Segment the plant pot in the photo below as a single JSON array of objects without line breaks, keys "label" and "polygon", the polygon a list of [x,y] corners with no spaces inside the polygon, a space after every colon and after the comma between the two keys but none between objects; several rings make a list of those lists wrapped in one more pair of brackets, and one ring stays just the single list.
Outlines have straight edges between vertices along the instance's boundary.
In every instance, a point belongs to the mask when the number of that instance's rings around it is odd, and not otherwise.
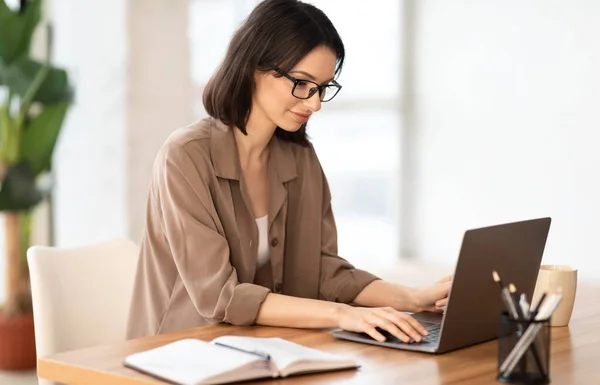
[{"label": "plant pot", "polygon": [[36,353],[33,314],[14,316],[4,316],[0,314],[0,370],[30,370],[36,368]]}]

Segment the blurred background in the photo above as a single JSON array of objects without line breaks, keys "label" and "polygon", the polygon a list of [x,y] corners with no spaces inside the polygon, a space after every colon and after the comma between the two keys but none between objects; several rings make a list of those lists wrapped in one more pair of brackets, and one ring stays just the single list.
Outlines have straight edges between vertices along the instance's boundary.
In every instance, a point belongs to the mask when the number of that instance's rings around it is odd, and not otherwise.
[{"label": "blurred background", "polygon": [[[309,132],[329,180],[338,228],[340,254],[357,266],[387,277],[418,270],[414,266],[430,266],[428,276],[415,276],[411,282],[424,283],[453,269],[465,229],[550,215],[553,219],[543,263],[567,264],[579,270],[579,280],[600,282],[600,257],[596,240],[600,233],[600,112],[600,23],[600,2],[589,0],[475,0],[311,0],[329,16],[343,38],[347,51],[346,64],[339,79],[344,91],[310,120]],[[201,100],[204,87],[223,56],[233,32],[259,0],[109,0],[99,1],[45,0],[42,24],[52,26],[52,63],[66,69],[76,92],[54,154],[52,195],[35,209],[32,244],[78,246],[123,236],[139,242],[144,226],[146,201],[153,161],[160,146],[173,130],[206,116]],[[48,29],[39,28],[33,50],[43,56]],[[0,377],[0,383],[34,383],[35,375]],[[5,258],[0,258],[0,304],[5,298]],[[0,228],[0,250],[4,250],[5,231]],[[6,1],[17,8],[19,0]]]},{"label": "blurred background", "polygon": [[[310,120],[309,131],[330,182],[339,234],[340,254],[358,266],[386,273],[390,266],[408,266],[416,262],[452,269],[465,229],[543,216],[554,218],[543,262],[569,264],[579,269],[581,280],[600,280],[600,261],[596,239],[600,231],[600,152],[596,151],[600,138],[600,44],[599,3],[591,0],[555,1],[378,0],[367,3],[357,0],[313,0],[331,19],[344,40],[347,51],[346,65],[339,79],[344,91]],[[154,155],[172,130],[205,116],[201,101],[204,86],[222,58],[232,33],[258,0],[108,0],[102,1],[46,0],[43,19],[52,25],[54,41],[52,61],[67,70],[77,93],[54,154],[55,187],[51,198],[37,209],[33,243],[73,246],[124,236],[139,242],[144,223],[146,198]],[[0,303],[5,285],[0,281]],[[0,264],[0,280],[5,277]]]}]

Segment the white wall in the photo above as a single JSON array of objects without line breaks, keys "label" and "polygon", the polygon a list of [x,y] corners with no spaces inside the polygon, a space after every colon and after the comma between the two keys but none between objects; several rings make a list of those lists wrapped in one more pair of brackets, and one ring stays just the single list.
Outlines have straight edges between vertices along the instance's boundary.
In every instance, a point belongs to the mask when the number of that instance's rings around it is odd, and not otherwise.
[{"label": "white wall", "polygon": [[69,113],[55,152],[55,165],[56,181],[54,196],[54,216],[56,245],[77,245],[125,235],[127,227],[126,184],[126,79],[127,73],[126,36],[126,4],[119,0],[111,0],[99,2],[84,2],[72,0],[52,0],[50,14],[55,30],[54,60],[57,64],[67,68],[76,89],[76,100]]},{"label": "white wall", "polygon": [[600,141],[600,22],[600,1],[520,1],[512,0],[462,1],[420,0],[414,2],[416,19],[413,90],[414,116],[410,130],[415,153],[413,164],[415,177],[410,182],[413,205],[408,212],[413,228],[405,234],[404,244],[406,253],[428,260],[454,264],[463,233],[468,228],[541,216],[551,216],[553,221],[543,263],[566,263],[579,268],[581,278],[600,280],[600,252],[596,243],[600,233],[600,152],[598,148]]},{"label": "white wall", "polygon": [[55,243],[60,246],[80,245],[117,237],[127,237],[138,242],[143,231],[146,203],[153,162],[158,150],[170,132],[181,126],[191,122],[191,86],[187,38],[187,12],[188,0],[169,1],[155,0],[80,2],[73,0],[52,0],[51,15],[56,30],[55,61],[68,69],[76,89],[76,101],[69,114],[55,154],[56,187],[54,197]]},{"label": "white wall", "polygon": [[146,205],[154,161],[160,148],[170,133],[179,127],[190,124],[192,120],[192,90],[190,54],[188,35],[188,14],[189,0],[131,0],[127,2],[128,8],[127,31],[128,56],[127,65],[127,170],[127,236],[137,242],[143,234],[146,216]]}]

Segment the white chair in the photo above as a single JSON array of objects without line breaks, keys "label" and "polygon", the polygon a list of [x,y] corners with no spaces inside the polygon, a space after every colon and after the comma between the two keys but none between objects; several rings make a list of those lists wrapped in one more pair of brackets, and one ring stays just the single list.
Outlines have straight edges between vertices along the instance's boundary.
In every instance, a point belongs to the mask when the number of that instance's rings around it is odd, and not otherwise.
[{"label": "white chair", "polygon": [[[41,357],[60,352],[122,341],[126,339],[126,327],[138,256],[139,247],[129,240],[118,239],[80,247],[64,248],[41,246],[32,246],[27,253],[31,283],[34,317],[35,336],[37,356]],[[40,384],[51,384],[52,382],[40,379]]]}]

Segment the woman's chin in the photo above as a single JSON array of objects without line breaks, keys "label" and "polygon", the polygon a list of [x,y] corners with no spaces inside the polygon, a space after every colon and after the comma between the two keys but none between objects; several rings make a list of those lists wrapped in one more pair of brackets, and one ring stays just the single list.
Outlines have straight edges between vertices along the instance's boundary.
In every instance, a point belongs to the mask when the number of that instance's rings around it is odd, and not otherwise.
[{"label": "woman's chin", "polygon": [[278,124],[278,127],[287,132],[292,132],[290,133],[296,132],[304,125],[296,122],[281,122],[281,124]]}]

